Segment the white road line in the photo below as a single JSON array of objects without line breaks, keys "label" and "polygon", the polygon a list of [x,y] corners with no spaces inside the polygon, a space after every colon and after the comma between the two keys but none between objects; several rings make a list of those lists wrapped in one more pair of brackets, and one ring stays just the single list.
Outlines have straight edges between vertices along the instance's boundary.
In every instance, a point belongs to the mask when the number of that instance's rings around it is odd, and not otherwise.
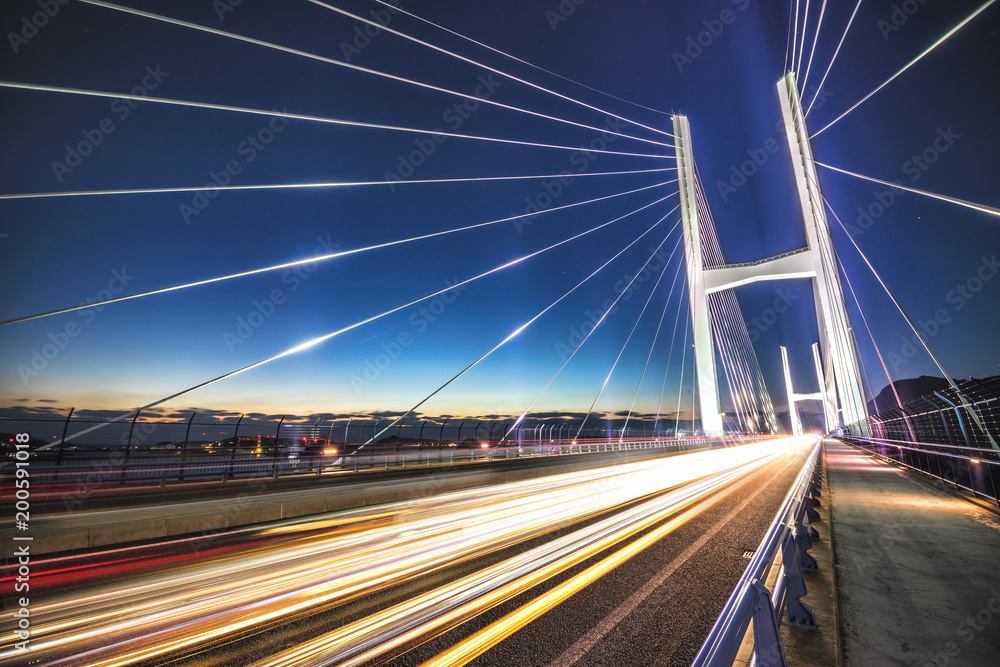
[{"label": "white road line", "polygon": [[548,667],[570,667],[580,659],[609,632],[629,614],[724,527],[739,514],[764,491],[766,487],[761,487],[726,516],[724,520],[716,524],[693,543],[652,579],[609,614],[596,626],[551,663]]}]

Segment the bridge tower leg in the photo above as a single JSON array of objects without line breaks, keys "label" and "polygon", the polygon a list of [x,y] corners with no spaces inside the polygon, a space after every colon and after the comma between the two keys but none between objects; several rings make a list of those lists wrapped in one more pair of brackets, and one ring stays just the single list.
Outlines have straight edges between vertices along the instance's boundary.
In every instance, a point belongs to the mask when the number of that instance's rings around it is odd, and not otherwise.
[{"label": "bridge tower leg", "polygon": [[808,132],[798,92],[795,74],[790,72],[778,82],[779,97],[806,234],[807,243],[815,272],[813,285],[821,347],[832,368],[835,387],[844,425],[867,419],[868,414],[856,354],[835,258],[822,196],[820,191]]},{"label": "bridge tower leg", "polygon": [[825,211],[794,73],[790,73],[778,82],[779,97],[805,229],[806,248],[755,262],[704,268],[695,183],[695,171],[689,121],[684,115],[673,115],[681,210],[694,343],[697,381],[703,431],[713,434],[722,432],[714,348],[707,295],[759,281],[805,278],[812,279],[821,350],[828,371],[818,371],[827,429],[866,420],[868,415],[853,336],[848,318]]},{"label": "bridge tower leg", "polygon": [[673,124],[676,149],[684,247],[687,267],[687,281],[693,333],[696,379],[700,400],[700,414],[702,429],[706,435],[721,435],[723,430],[715,362],[715,353],[709,317],[708,298],[705,291],[703,257],[696,194],[694,162],[689,121],[686,116],[673,115]]}]

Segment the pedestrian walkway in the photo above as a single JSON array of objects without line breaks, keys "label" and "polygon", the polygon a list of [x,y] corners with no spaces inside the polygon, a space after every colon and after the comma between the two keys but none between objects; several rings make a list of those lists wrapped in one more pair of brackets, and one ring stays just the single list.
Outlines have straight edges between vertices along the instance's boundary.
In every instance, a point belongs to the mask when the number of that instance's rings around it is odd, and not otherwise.
[{"label": "pedestrian walkway", "polygon": [[915,476],[836,440],[825,440],[843,661],[845,666],[917,666],[1000,665],[1000,514],[938,489]]}]

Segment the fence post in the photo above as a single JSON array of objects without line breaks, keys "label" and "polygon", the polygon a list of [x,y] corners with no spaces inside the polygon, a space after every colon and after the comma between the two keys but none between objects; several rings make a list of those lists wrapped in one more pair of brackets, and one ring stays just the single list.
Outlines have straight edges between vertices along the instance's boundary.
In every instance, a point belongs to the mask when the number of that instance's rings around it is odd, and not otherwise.
[{"label": "fence post", "polygon": [[233,445],[230,456],[229,466],[227,471],[223,476],[222,482],[226,482],[228,480],[229,476],[233,474],[234,470],[234,464],[238,440],[238,431],[243,418],[246,415],[242,414],[238,420],[234,430]]},{"label": "fence post", "polygon": [[809,629],[814,629],[816,626],[812,608],[801,600],[807,593],[806,587],[802,573],[803,568],[798,556],[796,545],[793,540],[785,540],[782,547],[782,557],[784,568],[784,575],[787,580],[785,605],[787,612],[787,623],[792,626]]},{"label": "fence post", "polygon": [[271,452],[272,460],[272,479],[277,478],[278,474],[277,464],[278,462],[278,453],[280,445],[280,430],[286,415],[282,415],[277,426],[275,436],[275,442]]},{"label": "fence post", "polygon": [[762,667],[786,667],[785,659],[778,626],[770,595],[764,584],[755,578],[750,585],[756,596],[756,602],[753,613],[754,652],[756,659],[756,664]]},{"label": "fence post", "polygon": [[193,412],[188,422],[186,429],[185,437],[181,447],[182,454],[179,481],[184,482],[184,476],[185,466],[188,448],[190,429],[194,418],[197,413]]},{"label": "fence post", "polygon": [[126,448],[125,456],[122,469],[121,478],[121,484],[125,485],[126,481],[127,466],[130,458],[132,436],[134,429],[134,425],[141,411],[137,411],[131,423]]},{"label": "fence post", "polygon": [[62,437],[59,444],[57,463],[57,467],[61,466],[64,454],[65,441],[70,421],[75,408],[75,407],[70,409],[65,422]]}]

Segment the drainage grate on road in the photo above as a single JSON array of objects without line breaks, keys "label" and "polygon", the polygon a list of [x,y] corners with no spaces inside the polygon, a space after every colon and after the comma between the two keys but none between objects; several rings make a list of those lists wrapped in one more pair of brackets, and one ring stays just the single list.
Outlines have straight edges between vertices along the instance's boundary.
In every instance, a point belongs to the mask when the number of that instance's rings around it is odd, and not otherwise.
[{"label": "drainage grate on road", "polygon": [[742,558],[747,559],[752,559],[756,552],[754,551],[744,551],[742,555]]}]

